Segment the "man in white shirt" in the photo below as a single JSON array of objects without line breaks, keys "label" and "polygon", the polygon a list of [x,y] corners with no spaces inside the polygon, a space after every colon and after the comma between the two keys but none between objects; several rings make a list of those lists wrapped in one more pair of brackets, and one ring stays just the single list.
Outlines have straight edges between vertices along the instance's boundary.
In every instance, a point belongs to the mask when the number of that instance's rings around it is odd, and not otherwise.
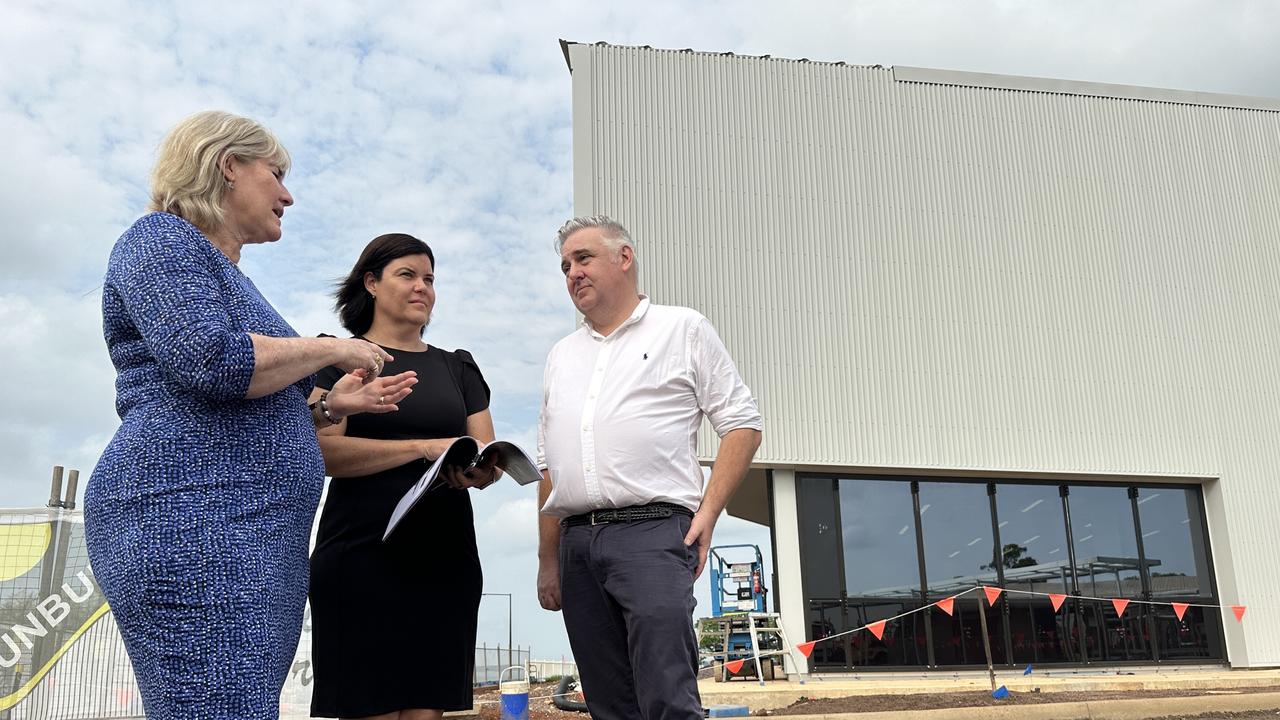
[{"label": "man in white shirt", "polygon": [[[762,422],[754,401],[714,329],[702,315],[688,308],[655,305],[638,292],[636,253],[625,227],[605,216],[570,219],[557,233],[569,296],[585,319],[584,325],[555,345],[548,356],[539,429],[540,499],[538,596],[544,609],[562,610],[590,713],[595,720],[700,720],[703,716],[696,680],[697,652],[692,625],[694,579],[703,571],[717,518],[743,478],[760,443]],[[722,440],[704,493],[703,474],[695,455],[697,432],[704,415]]]}]

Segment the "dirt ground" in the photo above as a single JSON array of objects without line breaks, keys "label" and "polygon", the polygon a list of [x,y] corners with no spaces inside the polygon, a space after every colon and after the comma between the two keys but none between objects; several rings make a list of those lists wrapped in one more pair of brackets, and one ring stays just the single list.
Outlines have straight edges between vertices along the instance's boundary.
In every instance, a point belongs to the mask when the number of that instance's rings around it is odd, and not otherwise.
[{"label": "dirt ground", "polygon": [[[1154,690],[1038,693],[1032,692],[1011,692],[1008,698],[996,700],[987,692],[962,692],[910,695],[865,695],[827,699],[802,699],[787,707],[774,710],[758,711],[752,714],[759,716],[910,710],[1074,702],[1095,702],[1109,700],[1180,697],[1194,697],[1265,692],[1280,692],[1280,686],[1271,686],[1225,690]],[[1264,717],[1273,720],[1280,714],[1279,710],[1234,714],[1228,713],[1204,715],[1204,720],[1211,718],[1245,718]],[[1172,717],[1163,720],[1176,720]]]},{"label": "dirt ground", "polygon": [[[1073,702],[1094,702],[1107,700],[1227,695],[1266,692],[1280,692],[1280,686],[1221,690],[1163,690],[1037,693],[1031,692],[1011,692],[1008,698],[996,700],[986,692],[959,692],[932,694],[863,695],[828,699],[802,699],[786,708],[756,711],[752,715],[761,716],[911,710]],[[530,686],[529,720],[589,720],[586,713],[562,711],[554,707],[550,698],[556,690],[555,682]],[[1277,720],[1280,716],[1280,707],[1274,710],[1210,713],[1182,716],[1168,716],[1157,720]],[[475,690],[475,709],[481,720],[498,720],[500,694],[496,687]]]}]

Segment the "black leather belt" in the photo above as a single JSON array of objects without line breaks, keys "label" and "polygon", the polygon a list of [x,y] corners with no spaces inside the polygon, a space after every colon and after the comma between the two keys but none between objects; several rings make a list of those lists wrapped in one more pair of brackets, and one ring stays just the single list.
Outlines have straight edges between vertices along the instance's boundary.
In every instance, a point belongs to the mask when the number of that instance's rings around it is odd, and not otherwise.
[{"label": "black leather belt", "polygon": [[568,517],[561,519],[561,526],[565,528],[580,525],[593,525],[667,518],[675,514],[691,516],[695,513],[684,506],[663,502],[655,502],[644,505],[613,509],[603,509]]}]

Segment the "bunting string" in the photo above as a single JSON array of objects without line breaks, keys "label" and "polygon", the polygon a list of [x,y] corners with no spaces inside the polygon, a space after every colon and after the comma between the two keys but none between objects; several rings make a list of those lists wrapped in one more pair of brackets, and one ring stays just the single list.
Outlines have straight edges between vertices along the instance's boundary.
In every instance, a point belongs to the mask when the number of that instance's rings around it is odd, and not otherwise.
[{"label": "bunting string", "polygon": [[[1111,602],[1118,616],[1122,616],[1130,604],[1147,605],[1170,605],[1180,621],[1189,607],[1215,608],[1225,612],[1229,607],[1238,622],[1242,622],[1247,606],[1242,604],[1224,604],[1190,603],[1150,600],[1137,600],[1054,593],[979,585],[939,600],[888,618],[870,623],[846,631],[796,645],[797,649],[806,657],[810,656],[816,643],[832,640],[864,630],[871,632],[877,639],[881,638],[885,625],[889,622],[937,606],[949,615],[953,614],[955,599],[975,591],[982,590],[989,606],[993,606],[1001,593],[1048,597],[1052,603],[1054,611],[1058,611],[1066,599]],[[743,660],[754,660],[755,656]]]},{"label": "bunting string", "polygon": [[[1088,596],[977,585],[936,601],[898,614],[838,633],[798,644],[794,647],[806,658],[810,657],[816,643],[831,641],[865,630],[872,633],[877,639],[881,639],[887,623],[936,607],[953,616],[955,600],[973,592],[982,591],[989,606],[993,607],[996,601],[1002,593],[1049,598],[1056,613],[1067,599],[1112,603],[1118,616],[1122,616],[1129,605],[1170,605],[1180,621],[1187,609],[1193,607],[1217,609],[1223,611],[1230,609],[1241,624],[1248,606],[1241,604],[1221,604],[1195,603]],[[766,656],[758,653],[736,659],[714,663],[709,667],[714,671],[723,667],[733,673],[739,672],[744,665]],[[530,696],[530,700],[546,700],[578,693],[551,694]],[[476,705],[495,704],[497,700],[476,701]]]}]

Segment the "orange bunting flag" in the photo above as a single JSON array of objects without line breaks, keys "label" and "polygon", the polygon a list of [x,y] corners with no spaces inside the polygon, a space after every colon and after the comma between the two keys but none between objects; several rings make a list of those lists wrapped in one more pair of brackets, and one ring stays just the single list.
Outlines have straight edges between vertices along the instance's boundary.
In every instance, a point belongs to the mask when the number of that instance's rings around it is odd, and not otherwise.
[{"label": "orange bunting flag", "polygon": [[1233,605],[1231,607],[1234,614],[1238,622],[1242,622],[1242,620],[1246,610],[1246,605]]},{"label": "orange bunting flag", "polygon": [[953,615],[953,608],[955,597],[950,597],[939,601],[934,604],[950,616]]},{"label": "orange bunting flag", "polygon": [[1130,601],[1126,599],[1112,599],[1112,602],[1118,616],[1122,616]]},{"label": "orange bunting flag", "polygon": [[1062,594],[1050,594],[1049,597],[1051,601],[1053,609],[1056,613],[1060,609],[1066,599],[1066,595]]},{"label": "orange bunting flag", "polygon": [[1190,604],[1184,603],[1172,602],[1171,605],[1179,621],[1182,620]]},{"label": "orange bunting flag", "polygon": [[735,674],[741,671],[745,661],[742,659],[731,661],[727,661],[724,666],[728,672]]},{"label": "orange bunting flag", "polygon": [[882,639],[885,627],[887,621],[882,620],[868,625],[865,627],[878,639]]},{"label": "orange bunting flag", "polygon": [[811,641],[799,644],[796,646],[800,653],[805,657],[810,657],[813,651],[816,641]]},{"label": "orange bunting flag", "polygon": [[983,586],[983,589],[990,606],[994,606],[995,601],[998,599],[1003,590],[998,587]]}]

